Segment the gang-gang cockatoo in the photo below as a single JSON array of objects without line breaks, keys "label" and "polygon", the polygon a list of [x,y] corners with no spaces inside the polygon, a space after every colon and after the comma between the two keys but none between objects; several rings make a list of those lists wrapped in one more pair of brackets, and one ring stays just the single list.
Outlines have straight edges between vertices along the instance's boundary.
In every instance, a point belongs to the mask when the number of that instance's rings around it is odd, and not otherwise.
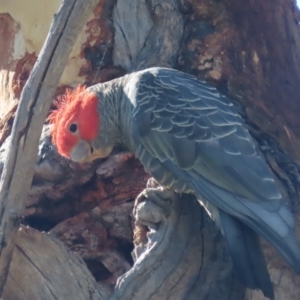
[{"label": "gang-gang cockatoo", "polygon": [[294,220],[290,211],[283,201],[282,196],[267,164],[258,151],[241,117],[230,100],[218,92],[216,88],[187,74],[175,70],[157,67],[129,74],[111,81],[87,88],[79,87],[72,92],[67,91],[57,109],[50,116],[53,127],[52,139],[60,154],[76,162],[90,161],[102,157],[107,157],[116,146],[124,146],[135,154],[150,174],[162,185],[183,193],[193,193],[203,205],[221,230],[226,240],[237,275],[244,284],[253,289],[261,289],[268,298],[274,298],[274,292],[257,234],[261,235],[273,245],[289,263],[296,272],[300,275],[300,249],[293,232]]}]

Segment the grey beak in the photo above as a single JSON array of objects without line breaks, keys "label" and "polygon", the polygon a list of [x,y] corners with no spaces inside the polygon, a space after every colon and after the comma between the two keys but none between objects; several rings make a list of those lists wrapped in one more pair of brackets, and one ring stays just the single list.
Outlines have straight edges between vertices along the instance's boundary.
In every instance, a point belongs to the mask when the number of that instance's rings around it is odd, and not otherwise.
[{"label": "grey beak", "polygon": [[72,150],[70,154],[71,160],[73,160],[75,162],[81,162],[86,160],[91,154],[91,147],[88,142],[84,141],[85,140],[80,140],[77,144]]}]

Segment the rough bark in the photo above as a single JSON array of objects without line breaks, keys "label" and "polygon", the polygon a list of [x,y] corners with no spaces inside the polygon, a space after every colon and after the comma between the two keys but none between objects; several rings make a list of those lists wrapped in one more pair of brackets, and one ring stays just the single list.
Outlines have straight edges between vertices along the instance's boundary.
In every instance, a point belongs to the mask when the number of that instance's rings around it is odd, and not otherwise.
[{"label": "rough bark", "polygon": [[[300,40],[298,24],[299,16],[292,0],[280,0],[265,2],[257,0],[238,1],[234,0],[217,1],[171,0],[131,1],[127,0],[109,1],[102,0],[98,4],[80,36],[69,60],[68,65],[57,90],[58,95],[66,86],[84,82],[88,85],[106,80],[134,70],[152,66],[167,66],[179,69],[209,81],[234,99],[249,129],[278,179],[287,202],[295,212],[299,237],[299,162],[299,115]],[[128,270],[133,263],[130,254],[133,248],[132,239],[133,216],[140,222],[136,228],[135,261],[133,268],[119,279],[113,299],[139,299],[138,294],[153,299],[225,299],[264,299],[261,293],[247,290],[243,298],[243,288],[235,281],[230,261],[220,235],[192,199],[180,199],[175,195],[168,195],[170,200],[165,201],[165,191],[152,194],[147,190],[136,204],[135,215],[131,215],[134,199],[145,185],[148,176],[137,161],[127,153],[114,155],[107,160],[81,166],[69,162],[57,156],[46,133],[41,140],[31,192],[25,203],[24,223],[41,230],[49,230],[65,243],[67,247],[82,257],[99,284],[109,293],[122,273]],[[14,112],[13,108],[28,77],[44,37],[40,36],[29,26],[30,30],[24,30],[30,19],[30,13],[17,14],[20,3],[14,7],[0,4],[0,20],[3,30],[0,36],[0,49],[3,54],[0,60],[0,90],[2,110],[6,116],[0,122],[0,141],[5,142],[0,150],[0,157],[5,155]],[[299,299],[299,279],[271,247],[263,243],[277,299]],[[46,13],[42,20],[51,19],[52,5]],[[187,252],[182,252],[180,245],[188,243]],[[28,42],[23,47],[21,36]],[[162,239],[167,231],[170,238]],[[187,214],[182,215],[183,208]]]},{"label": "rough bark", "polygon": [[76,1],[66,0],[62,5],[52,25],[47,39],[36,64],[23,90],[16,115],[8,148],[9,155],[5,161],[1,178],[0,205],[0,217],[1,221],[0,228],[0,295],[2,295],[3,290],[8,274],[10,264],[15,243],[16,235],[24,208],[24,201],[30,188],[34,170],[34,165],[38,151],[37,147],[41,133],[43,124],[47,114],[57,85],[65,64],[78,35],[88,16],[94,8],[95,1],[90,1],[88,5],[80,1]]}]

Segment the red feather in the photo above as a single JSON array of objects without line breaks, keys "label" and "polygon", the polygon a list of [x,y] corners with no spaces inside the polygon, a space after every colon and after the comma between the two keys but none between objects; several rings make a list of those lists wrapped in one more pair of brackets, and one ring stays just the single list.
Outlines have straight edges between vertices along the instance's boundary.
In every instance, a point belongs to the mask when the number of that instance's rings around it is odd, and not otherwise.
[{"label": "red feather", "polygon": [[[77,143],[79,139],[83,139],[89,141],[96,139],[98,134],[99,128],[98,99],[95,93],[87,92],[85,86],[80,85],[74,90],[69,89],[55,101],[57,109],[51,112],[48,118],[50,124],[53,124],[52,139],[52,143],[57,146],[59,154],[70,157],[69,153]],[[69,127],[71,123],[76,123],[78,127],[78,133],[75,134],[69,131]]]}]

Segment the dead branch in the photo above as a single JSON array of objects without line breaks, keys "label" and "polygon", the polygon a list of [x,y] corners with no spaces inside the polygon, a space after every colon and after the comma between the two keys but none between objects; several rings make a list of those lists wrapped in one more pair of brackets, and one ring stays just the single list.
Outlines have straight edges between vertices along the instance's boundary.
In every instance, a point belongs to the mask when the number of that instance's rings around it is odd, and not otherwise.
[{"label": "dead branch", "polygon": [[243,299],[244,289],[233,277],[231,262],[223,243],[215,244],[214,240],[220,238],[220,234],[215,227],[212,221],[205,215],[197,200],[192,196],[180,196],[167,189],[158,187],[145,189],[136,200],[134,214],[136,222],[135,235],[135,246],[134,255],[135,263],[132,269],[118,279],[114,294],[110,300],[128,299],[137,300],[144,299],[158,300],[171,299],[175,300],[184,299]]},{"label": "dead branch", "polygon": [[23,90],[12,132],[9,149],[9,155],[6,160],[1,177],[0,208],[0,217],[1,221],[0,230],[0,293],[1,295],[6,281],[14,247],[17,230],[19,228],[20,220],[23,210],[24,202],[30,187],[34,170],[34,165],[37,154],[37,146],[45,119],[57,85],[65,66],[66,62],[80,30],[89,16],[97,2],[96,0],[89,1],[79,0],[65,0],[55,18],[46,41],[30,77]]},{"label": "dead branch", "polygon": [[60,299],[72,299],[85,300],[87,299],[100,300],[108,299],[109,293],[103,286],[98,285],[81,258],[77,255],[66,249],[64,245],[53,236],[35,230],[30,228],[22,227],[17,234],[17,239],[9,274],[3,293],[3,299],[8,300],[41,299],[53,300]]}]

